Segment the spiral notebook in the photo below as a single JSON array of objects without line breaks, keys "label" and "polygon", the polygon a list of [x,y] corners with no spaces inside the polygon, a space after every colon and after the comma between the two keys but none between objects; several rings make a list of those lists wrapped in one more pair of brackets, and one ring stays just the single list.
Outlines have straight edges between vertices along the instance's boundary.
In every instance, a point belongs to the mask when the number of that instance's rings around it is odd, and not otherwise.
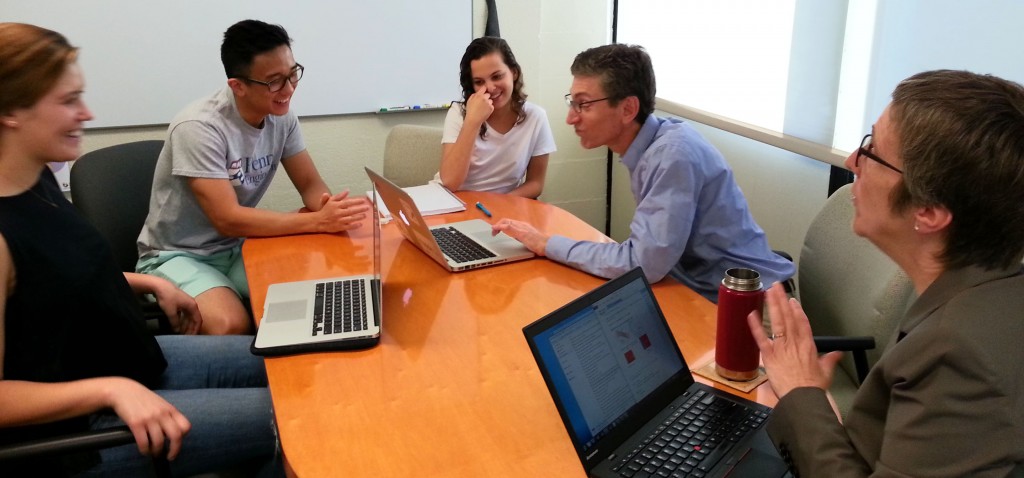
[{"label": "spiral notebook", "polygon": [[[438,183],[431,182],[424,185],[400,188],[411,197],[422,215],[427,216],[467,210],[465,203],[444,186]],[[387,219],[391,219],[391,214],[382,198],[378,196],[376,200],[380,216]]]}]

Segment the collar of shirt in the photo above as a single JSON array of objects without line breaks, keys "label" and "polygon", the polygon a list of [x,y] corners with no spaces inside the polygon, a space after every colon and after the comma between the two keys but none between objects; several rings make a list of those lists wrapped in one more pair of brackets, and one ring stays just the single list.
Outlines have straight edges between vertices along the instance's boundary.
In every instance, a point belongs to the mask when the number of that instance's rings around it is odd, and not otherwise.
[{"label": "collar of shirt", "polygon": [[972,266],[959,269],[945,271],[932,283],[910,307],[904,319],[899,326],[899,337],[904,336],[917,326],[937,309],[953,299],[962,292],[966,290],[984,283],[1017,275],[1022,273],[1022,268],[1018,264],[1006,269],[985,270],[984,268]]},{"label": "collar of shirt", "polygon": [[641,158],[653,142],[662,122],[655,115],[651,114],[646,119],[643,125],[625,153],[620,159],[621,161],[628,169],[632,173]]}]

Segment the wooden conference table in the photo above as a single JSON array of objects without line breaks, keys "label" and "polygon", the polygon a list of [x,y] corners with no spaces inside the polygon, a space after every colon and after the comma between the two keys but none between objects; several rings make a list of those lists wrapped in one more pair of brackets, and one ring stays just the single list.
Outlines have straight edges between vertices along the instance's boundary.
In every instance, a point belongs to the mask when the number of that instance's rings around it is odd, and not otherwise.
[{"label": "wooden conference table", "polygon": [[[523,327],[605,282],[601,279],[542,258],[453,274],[447,272],[402,238],[395,224],[382,225],[383,331],[380,345],[366,350],[310,354],[266,359],[266,366],[284,454],[292,472],[301,477],[410,477],[584,476],[581,467],[521,331]],[[367,273],[373,267],[372,231],[368,222],[347,234],[315,234],[246,240],[243,252],[257,322],[261,319],[267,287],[271,283]],[[691,369],[701,365],[713,357],[716,306],[679,283],[667,278],[653,288]],[[470,206],[465,212],[427,217],[431,225],[486,216],[471,205],[480,200],[495,216],[526,220],[544,231],[578,239],[609,241],[603,234],[562,209],[537,201],[487,193],[461,192],[457,194]],[[769,387],[763,385],[744,397],[772,406],[776,400]]]}]

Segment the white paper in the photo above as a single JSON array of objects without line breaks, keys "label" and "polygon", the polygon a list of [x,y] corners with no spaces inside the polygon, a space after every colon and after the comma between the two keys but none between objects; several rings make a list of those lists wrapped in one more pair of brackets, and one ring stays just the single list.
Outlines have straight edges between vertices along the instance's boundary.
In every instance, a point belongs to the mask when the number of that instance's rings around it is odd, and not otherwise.
[{"label": "white paper", "polygon": [[[424,185],[401,188],[413,199],[422,216],[427,216],[462,211],[466,209],[465,203],[440,184],[432,182]],[[378,195],[377,200],[378,210],[381,216],[385,218],[392,217],[382,198]],[[367,192],[368,197],[373,197],[373,192]]]}]

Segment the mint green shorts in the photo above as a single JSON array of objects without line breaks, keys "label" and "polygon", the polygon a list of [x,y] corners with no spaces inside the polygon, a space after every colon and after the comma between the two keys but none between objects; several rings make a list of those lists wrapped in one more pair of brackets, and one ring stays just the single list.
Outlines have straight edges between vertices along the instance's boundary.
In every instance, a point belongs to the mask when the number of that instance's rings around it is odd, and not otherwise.
[{"label": "mint green shorts", "polygon": [[232,290],[241,298],[249,298],[249,290],[241,252],[241,245],[207,256],[180,251],[164,251],[155,256],[140,259],[136,267],[137,272],[161,277],[170,281],[192,297],[216,287],[226,287]]}]

